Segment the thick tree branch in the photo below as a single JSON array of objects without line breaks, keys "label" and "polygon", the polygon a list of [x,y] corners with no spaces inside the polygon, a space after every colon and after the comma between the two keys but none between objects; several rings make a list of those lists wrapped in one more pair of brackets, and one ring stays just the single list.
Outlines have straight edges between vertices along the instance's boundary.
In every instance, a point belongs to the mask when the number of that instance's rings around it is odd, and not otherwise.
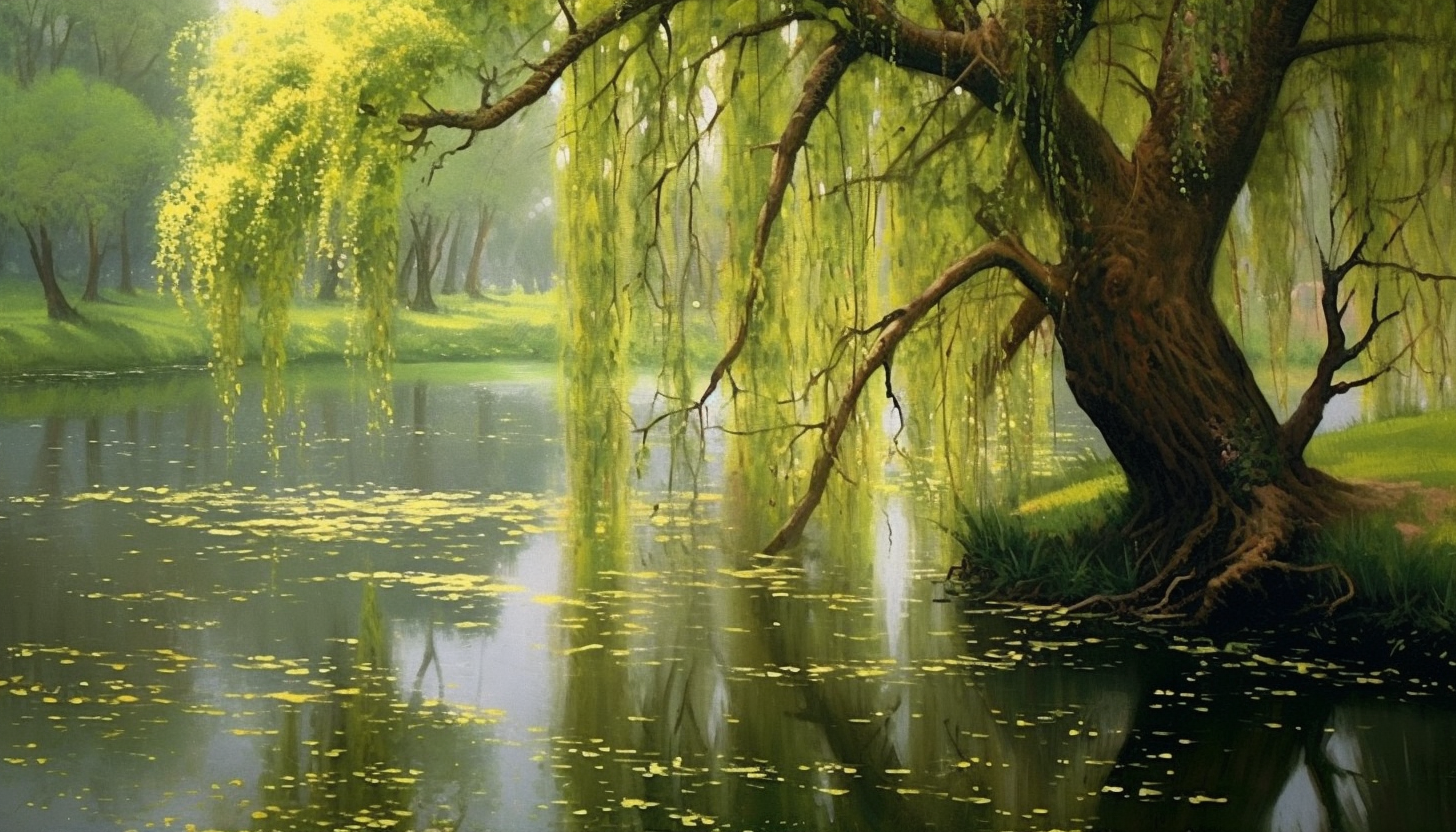
[{"label": "thick tree branch", "polygon": [[1050,271],[1045,265],[1027,259],[1026,249],[1013,238],[1003,237],[992,241],[951,266],[913,300],[883,318],[884,325],[878,338],[857,367],[848,387],[825,425],[820,452],[812,468],[808,488],[788,520],[762,551],[773,555],[796,542],[820,501],[836,463],[838,447],[854,415],[860,395],[875,373],[889,366],[895,349],[921,319],[952,291],[978,274],[994,268],[1004,268],[1016,273],[1033,273]]},{"label": "thick tree branch", "polygon": [[472,110],[431,110],[426,113],[406,113],[399,118],[399,124],[408,129],[425,132],[434,127],[443,127],[477,131],[487,130],[499,126],[518,112],[542,98],[569,67],[602,38],[649,10],[669,11],[680,0],[625,0],[575,30],[566,40],[541,63],[532,65],[533,71],[528,78],[498,101]]},{"label": "thick tree branch", "polygon": [[[1137,155],[1171,194],[1185,192],[1190,199],[1214,198],[1208,209],[1223,213],[1231,206],[1249,172],[1272,113],[1287,70],[1317,0],[1271,0],[1257,4],[1248,15],[1245,45],[1236,59],[1218,51],[1210,54],[1194,30],[1201,25],[1198,5],[1190,0],[1179,0],[1174,5],[1163,40],[1153,115],[1139,140]],[[1207,175],[1176,174],[1181,136],[1191,131],[1202,136],[1201,163]],[[1212,62],[1209,70],[1227,79],[1197,90],[1187,67],[1191,61]],[[1206,123],[1187,124],[1189,100],[1198,95],[1207,96],[1208,112]]]},{"label": "thick tree branch", "polygon": [[1290,57],[1290,62],[1320,54],[1345,48],[1392,43],[1402,43],[1407,44],[1420,43],[1422,39],[1414,36],[1395,33],[1366,33],[1330,37],[1302,42],[1297,45]]},{"label": "thick tree branch", "polygon": [[1027,295],[1006,327],[998,344],[988,349],[981,360],[980,396],[989,395],[996,378],[1009,367],[1025,344],[1049,316],[1050,312],[1042,300],[1034,295]]},{"label": "thick tree branch", "polygon": [[[926,27],[900,14],[893,5],[879,0],[846,0],[837,6],[845,12],[851,24],[845,31],[863,50],[895,65],[943,77],[971,93],[987,106],[998,107],[1004,103],[1007,80],[1012,77],[1015,61],[1032,61],[1043,78],[1026,91],[1029,100],[1017,104],[1023,116],[1022,143],[1048,191],[1059,192],[1078,171],[1082,180],[1099,186],[1122,182],[1128,169],[1127,161],[1101,123],[1088,113],[1080,99],[1063,85],[1062,71],[1087,38],[1099,0],[1077,0],[1061,4],[1034,4],[1028,8],[1025,42],[1034,44],[1035,55],[1017,55],[1011,37],[995,16],[977,17],[970,27],[947,0],[939,5],[944,29]],[[1052,146],[1041,146],[1049,136]]]},{"label": "thick tree branch", "polygon": [[932,0],[936,15],[943,26],[948,29],[957,30],[968,32],[981,24],[981,17],[972,0]]}]

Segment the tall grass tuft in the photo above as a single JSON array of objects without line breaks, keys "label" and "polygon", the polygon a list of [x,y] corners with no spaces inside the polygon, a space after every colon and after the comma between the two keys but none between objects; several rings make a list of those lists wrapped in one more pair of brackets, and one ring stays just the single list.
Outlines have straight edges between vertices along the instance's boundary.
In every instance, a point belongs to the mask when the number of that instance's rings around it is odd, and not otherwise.
[{"label": "tall grass tuft", "polygon": [[1386,627],[1449,633],[1456,625],[1456,543],[1427,537],[1403,535],[1392,516],[1366,515],[1332,526],[1308,540],[1301,555],[1307,563],[1330,563],[1342,568],[1354,583],[1356,592],[1348,613]]},{"label": "tall grass tuft", "polygon": [[1114,462],[1090,458],[1075,460],[1059,474],[1036,483],[1039,495],[1025,501],[1016,511],[983,509],[964,513],[964,527],[953,534],[963,551],[960,590],[978,595],[1071,602],[1099,594],[1119,594],[1137,586],[1138,572],[1135,554],[1120,536],[1126,520],[1125,484]]}]

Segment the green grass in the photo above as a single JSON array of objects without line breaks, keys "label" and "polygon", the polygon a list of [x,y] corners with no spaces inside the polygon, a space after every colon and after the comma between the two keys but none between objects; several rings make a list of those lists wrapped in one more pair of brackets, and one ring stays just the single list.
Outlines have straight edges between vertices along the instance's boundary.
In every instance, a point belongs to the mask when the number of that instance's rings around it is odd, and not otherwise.
[{"label": "green grass", "polygon": [[1438,411],[1358,425],[1341,431],[1316,437],[1307,454],[1308,461],[1314,466],[1346,479],[1394,482],[1417,482],[1424,486],[1448,489],[1456,488],[1456,411]]},{"label": "green grass", "polygon": [[[1301,558],[1310,563],[1333,563],[1348,573],[1358,589],[1356,600],[1348,609],[1356,618],[1391,628],[1410,628],[1430,632],[1447,632],[1456,626],[1456,411],[1439,411],[1355,426],[1316,437],[1306,455],[1311,464],[1343,479],[1416,484],[1424,487],[1389,510],[1357,517],[1321,531],[1304,542]],[[967,564],[991,593],[1063,601],[1131,586],[1135,579],[1127,555],[1105,541],[1105,530],[1115,530],[1127,484],[1112,460],[1078,460],[1057,476],[1044,481],[1037,493],[1009,513],[968,515],[961,542],[974,556]]]},{"label": "green grass", "polygon": [[[173,296],[147,292],[132,297],[104,292],[105,302],[77,304],[87,321],[81,324],[60,324],[47,319],[39,286],[32,281],[0,279],[0,375],[55,371],[86,371],[203,364],[207,361],[209,338],[198,310],[184,310]],[[554,360],[558,354],[559,297],[555,292],[542,295],[515,293],[476,301],[460,294],[439,298],[440,314],[424,314],[401,310],[396,316],[395,345],[399,362],[510,360]],[[348,346],[352,311],[349,304],[300,301],[294,310],[288,348],[290,361],[341,360]],[[245,334],[250,354],[257,354],[258,335],[255,327]],[[76,287],[67,286],[73,296],[80,295]]]},{"label": "green grass", "polygon": [[[1305,556],[1309,562],[1332,563],[1345,571],[1358,591],[1351,610],[1358,616],[1388,628],[1403,628],[1434,632],[1450,632],[1456,624],[1456,542],[1423,535],[1407,536],[1397,524],[1406,523],[1397,512],[1355,518],[1326,530],[1309,542]],[[1332,579],[1332,590],[1343,591],[1343,582]]]}]

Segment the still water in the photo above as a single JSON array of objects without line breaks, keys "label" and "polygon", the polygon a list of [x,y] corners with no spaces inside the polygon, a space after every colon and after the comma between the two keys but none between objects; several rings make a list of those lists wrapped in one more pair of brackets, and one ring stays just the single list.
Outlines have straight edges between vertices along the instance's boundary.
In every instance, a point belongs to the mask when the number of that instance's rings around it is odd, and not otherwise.
[{"label": "still water", "polygon": [[[1456,700],[1448,686],[1378,667],[1344,665],[1317,654],[1206,640],[1023,608],[933,602],[933,580],[955,556],[906,491],[884,488],[865,517],[827,516],[802,552],[781,559],[757,556],[763,508],[725,469],[716,444],[683,475],[658,452],[634,460],[645,476],[625,492],[618,535],[608,520],[572,517],[559,391],[544,371],[455,366],[401,370],[393,426],[371,433],[367,407],[330,372],[303,373],[298,413],[276,462],[258,442],[257,402],[244,401],[232,443],[206,378],[193,373],[12,382],[0,390],[0,823],[5,832],[120,830],[665,830],[682,828],[885,830],[1436,830],[1456,828]],[[831,544],[836,523],[852,524],[857,545]]]}]

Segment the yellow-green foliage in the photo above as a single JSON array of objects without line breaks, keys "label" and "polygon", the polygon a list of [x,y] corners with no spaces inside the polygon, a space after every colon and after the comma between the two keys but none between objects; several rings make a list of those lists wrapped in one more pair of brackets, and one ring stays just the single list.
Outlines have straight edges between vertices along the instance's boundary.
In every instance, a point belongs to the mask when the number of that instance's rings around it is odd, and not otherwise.
[{"label": "yellow-green foliage", "polygon": [[239,9],[193,34],[191,44],[202,56],[186,75],[187,99],[193,111],[193,139],[178,178],[164,197],[159,213],[159,266],[165,279],[192,290],[206,311],[220,387],[229,406],[235,401],[235,368],[242,358],[244,309],[249,294],[257,297],[263,338],[262,361],[270,373],[269,411],[274,415],[282,404],[278,373],[285,359],[289,312],[311,248],[323,256],[343,255],[344,275],[354,285],[363,322],[359,351],[381,369],[388,361],[397,239],[397,212],[405,150],[395,118],[440,76],[464,42],[431,0],[312,0],[284,5],[273,17]]},{"label": "yellow-green foliage", "polygon": [[[557,160],[558,258],[565,283],[569,409],[610,418],[582,425],[573,446],[597,439],[576,481],[609,506],[623,486],[626,370],[630,355],[655,355],[661,368],[655,414],[692,404],[691,333],[715,324],[722,344],[730,343],[747,315],[754,323],[741,355],[722,385],[737,465],[782,507],[802,488],[801,463],[820,454],[819,433],[876,335],[875,322],[922,291],[945,266],[1006,229],[1048,263],[1067,255],[1066,197],[1078,188],[1083,160],[1048,152],[1059,129],[1049,95],[1064,79],[1126,151],[1142,127],[1168,32],[1168,79],[1187,78],[1176,120],[1179,177],[1191,184],[1200,176],[1210,98],[1221,94],[1257,24],[1247,0],[1187,2],[1171,22],[1132,0],[1100,3],[1094,32],[1065,72],[1055,65],[1076,31],[1070,18],[1033,36],[1031,23],[1068,10],[1066,3],[994,5],[1012,40],[1003,102],[986,108],[953,87],[866,56],[848,71],[814,122],[759,269],[751,256],[774,153],[819,54],[853,21],[828,3],[681,2],[628,18],[579,56],[540,106],[561,106]],[[305,257],[341,246],[366,312],[368,354],[381,363],[389,350],[400,154],[393,118],[433,84],[461,46],[478,47],[468,66],[510,70],[543,41],[548,54],[567,40],[567,16],[556,3],[509,4],[504,41],[526,52],[502,52],[496,31],[474,26],[467,45],[429,0],[297,0],[272,19],[236,15],[201,40],[207,58],[189,79],[197,117],[197,143],[163,211],[163,263],[173,280],[190,279],[206,302],[221,376],[228,396],[248,294],[258,293],[268,369],[281,365],[290,304]],[[1288,254],[1289,240],[1338,262],[1366,229],[1391,242],[1383,256],[1449,271],[1436,230],[1450,226],[1449,201],[1408,199],[1449,180],[1448,153],[1430,164],[1411,154],[1450,141],[1449,107],[1421,121],[1411,102],[1452,99],[1438,51],[1409,50],[1372,75],[1359,50],[1340,50],[1298,63],[1232,223],[1217,298],[1244,336],[1254,326],[1276,362],[1288,350],[1292,289],[1318,277],[1317,256]],[[991,375],[1005,325],[1026,294],[1008,275],[990,273],[956,292],[900,347],[887,376],[904,414],[889,414],[874,382],[836,458],[856,479],[895,453],[906,459],[916,480],[976,501],[1018,498],[1043,461],[1034,451],[1051,432],[1051,347],[1045,326],[1002,374]],[[1453,319],[1437,285],[1391,268],[1360,270],[1352,331],[1377,277],[1423,303],[1424,326],[1388,327],[1381,339],[1415,336],[1414,356],[1443,379]],[[1390,22],[1364,4],[1342,2],[1310,24],[1310,37],[1378,30]],[[730,34],[787,10],[807,18],[752,38]],[[1395,135],[1415,120],[1420,131],[1389,154],[1373,154],[1370,135]],[[603,1],[568,5],[583,33],[595,15],[630,6]],[[1244,297],[1262,298],[1269,315],[1246,322]],[[906,430],[886,449],[879,428],[903,420]],[[931,20],[933,3],[907,1],[899,9]],[[1377,340],[1372,359],[1395,357],[1396,341]],[[1365,176],[1389,159],[1401,175]],[[1431,382],[1426,399],[1448,397],[1447,388]],[[681,417],[666,424],[679,436],[692,424]],[[1410,401],[1382,388],[1376,401]],[[1338,165],[1349,150],[1363,161]]]}]

